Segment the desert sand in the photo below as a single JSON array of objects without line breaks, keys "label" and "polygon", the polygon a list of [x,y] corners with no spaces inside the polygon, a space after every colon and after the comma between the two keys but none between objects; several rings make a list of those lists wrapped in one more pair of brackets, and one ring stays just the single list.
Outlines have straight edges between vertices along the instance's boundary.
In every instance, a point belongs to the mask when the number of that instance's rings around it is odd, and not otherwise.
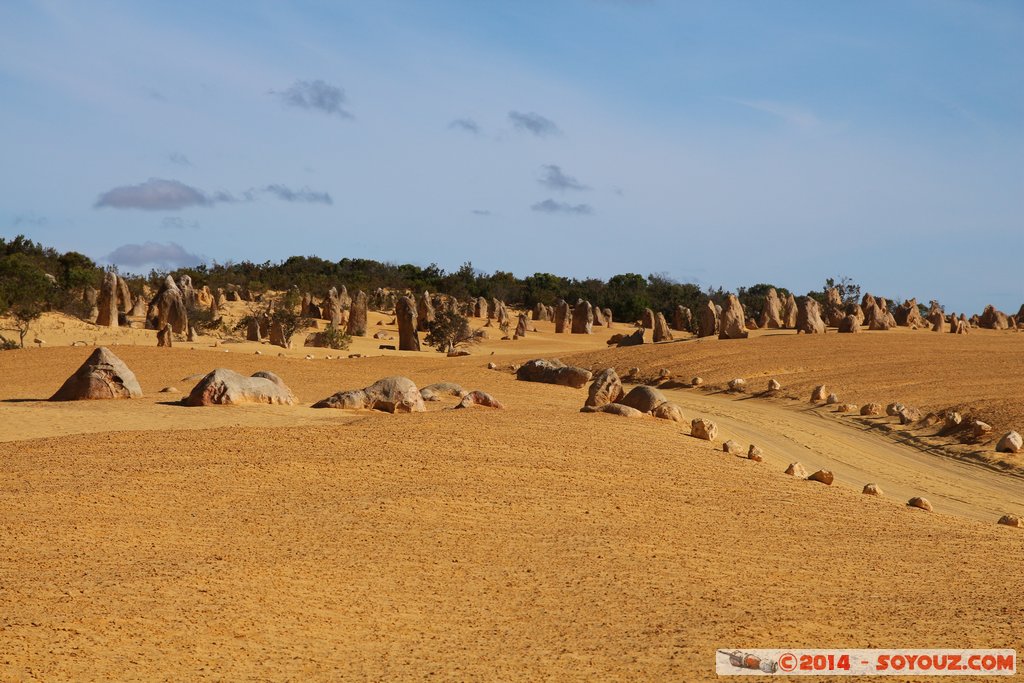
[{"label": "desert sand", "polygon": [[[995,524],[1002,513],[1024,514],[1024,486],[1016,456],[988,454],[993,446],[900,427],[892,417],[865,419],[808,404],[811,387],[824,382],[846,402],[901,401],[928,411],[954,407],[992,423],[996,433],[1024,426],[1018,389],[1024,366],[1017,333],[981,332],[964,337],[907,331],[819,337],[755,331],[747,341],[691,340],[623,349],[605,349],[605,340],[624,325],[590,335],[555,335],[549,322],[519,341],[487,340],[466,357],[378,350],[379,341],[359,338],[347,352],[201,340],[158,350],[151,331],[100,328],[49,315],[34,332],[46,345],[0,354],[0,586],[0,678],[7,680],[408,680],[710,680],[716,649],[767,647],[1024,647],[1024,530]],[[586,367],[640,368],[642,379],[668,367],[676,381],[700,374],[707,388],[667,384],[664,391],[687,415],[714,419],[723,432],[713,444],[692,438],[686,423],[579,413],[587,390],[517,381],[509,366],[537,357],[554,357]],[[456,399],[428,404],[428,413],[399,415],[311,409],[317,399],[397,373],[423,386],[443,379],[492,393],[507,408],[449,411]],[[295,391],[301,405],[185,408],[175,402],[214,367],[274,371]],[[135,371],[145,393],[142,399],[57,404],[44,401],[91,352],[94,344],[106,344]],[[781,471],[792,461],[835,471],[834,486],[793,479]],[[766,459],[761,464],[720,451],[724,438],[761,445]],[[925,495],[936,507],[932,514],[905,506],[910,495]],[[758,396],[770,376],[783,383],[780,397]],[[745,395],[721,391],[734,376],[749,380]],[[369,330],[393,329],[385,317],[371,313]],[[880,499],[859,493],[869,480],[886,493]]]}]

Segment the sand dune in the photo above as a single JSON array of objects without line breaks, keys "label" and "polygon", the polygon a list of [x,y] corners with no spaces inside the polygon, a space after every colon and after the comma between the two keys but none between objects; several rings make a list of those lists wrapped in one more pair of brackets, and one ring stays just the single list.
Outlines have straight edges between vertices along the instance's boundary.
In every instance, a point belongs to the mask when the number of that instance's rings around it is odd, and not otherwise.
[{"label": "sand dune", "polygon": [[[466,359],[427,353],[327,360],[256,344],[162,348],[126,345],[111,347],[134,371],[147,394],[143,399],[69,404],[41,403],[92,350],[65,346],[0,353],[0,558],[5,607],[0,616],[0,678],[19,680],[160,679],[265,679],[710,680],[716,647],[1009,647],[1022,651],[1024,532],[994,524],[998,506],[1021,512],[1019,480],[914,450],[874,431],[807,410],[805,402],[745,399],[685,389],[669,390],[688,416],[713,415],[732,438],[760,441],[769,456],[763,464],[731,456],[672,422],[578,413],[586,390],[517,381],[510,372],[485,369],[490,359],[503,366],[539,355],[703,376],[714,385],[741,374],[757,385],[772,374],[797,395],[820,377],[852,400],[900,398],[938,407],[942,382],[958,373],[937,355],[963,339],[922,333],[814,338],[766,335],[743,342],[684,343],[604,351],[605,335],[551,335],[540,322],[541,333],[516,342],[489,340]],[[447,411],[454,398],[412,415],[312,410],[308,404],[339,389],[360,387],[392,373],[407,375],[420,385],[445,379],[490,392],[508,408]],[[273,370],[297,392],[301,406],[182,408],[155,391],[216,367]],[[781,465],[793,458],[836,470],[837,483],[830,487],[785,476]],[[983,351],[1012,358],[1016,335],[969,336],[959,362]],[[1003,385],[968,376],[963,393],[981,407],[1001,405]],[[910,490],[932,496],[936,513],[908,509],[903,498]],[[858,487],[869,473],[888,491],[884,499],[862,496]],[[907,370],[903,387],[883,369],[882,357]]]}]

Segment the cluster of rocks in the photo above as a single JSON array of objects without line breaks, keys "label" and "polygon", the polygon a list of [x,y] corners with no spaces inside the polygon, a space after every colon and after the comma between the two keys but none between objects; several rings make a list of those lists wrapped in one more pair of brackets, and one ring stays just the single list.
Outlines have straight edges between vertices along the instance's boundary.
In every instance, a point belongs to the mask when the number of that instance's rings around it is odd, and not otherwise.
[{"label": "cluster of rocks", "polygon": [[567,366],[558,359],[541,359],[532,359],[525,363],[516,370],[516,376],[518,380],[545,383],[581,388],[593,378],[593,374],[588,370],[579,367]]},{"label": "cluster of rocks", "polygon": [[[897,402],[890,403],[883,407],[880,403],[870,402],[860,406],[850,403],[841,403],[836,393],[828,393],[825,385],[817,385],[812,390],[810,402],[834,405],[838,413],[849,413],[858,412],[863,417],[877,417],[886,416],[898,418],[901,425],[906,426],[914,425],[929,426],[941,424],[947,433],[959,429],[969,429],[968,438],[974,441],[982,440],[990,434],[992,427],[978,418],[965,423],[960,413],[950,409],[942,413],[929,413],[925,415],[917,408]],[[1018,432],[1011,430],[1003,435],[995,445],[996,452],[1016,454],[1024,450],[1024,438]]]},{"label": "cluster of rocks", "polygon": [[497,399],[485,392],[477,390],[467,392],[458,385],[450,382],[438,382],[418,390],[413,381],[406,377],[396,376],[381,379],[362,389],[340,391],[314,404],[312,408],[328,408],[352,410],[364,409],[393,413],[426,412],[425,401],[440,401],[442,396],[453,396],[459,399],[459,403],[452,408],[457,409],[466,409],[478,406],[500,409],[504,407]]},{"label": "cluster of rocks", "polygon": [[614,368],[607,368],[596,376],[588,391],[588,396],[581,411],[589,413],[602,412],[628,417],[640,417],[647,415],[679,422],[683,422],[683,413],[679,406],[668,401],[658,388],[646,386],[636,386],[628,392],[624,392],[621,380]]}]

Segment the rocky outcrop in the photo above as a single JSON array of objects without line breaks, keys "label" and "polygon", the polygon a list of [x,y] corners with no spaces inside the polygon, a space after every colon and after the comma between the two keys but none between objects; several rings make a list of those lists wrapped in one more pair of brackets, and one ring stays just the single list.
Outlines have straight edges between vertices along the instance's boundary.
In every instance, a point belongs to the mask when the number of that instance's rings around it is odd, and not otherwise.
[{"label": "rocky outcrop", "polygon": [[503,409],[504,407],[502,403],[488,393],[478,390],[474,390],[465,395],[459,403],[453,409],[467,409],[476,406],[488,407],[498,409]]},{"label": "rocky outcrop", "polygon": [[673,338],[670,330],[664,315],[659,311],[654,315],[653,336],[653,340],[655,343],[665,341],[671,341]]},{"label": "rocky outcrop", "polygon": [[366,336],[368,327],[367,320],[368,313],[367,308],[368,307],[367,296],[362,290],[358,290],[352,300],[349,312],[346,331],[349,336]]},{"label": "rocky outcrop", "polygon": [[115,273],[108,271],[104,275],[98,298],[98,315],[96,319],[96,325],[104,327],[118,327],[117,289],[118,279]]},{"label": "rocky outcrop", "polygon": [[848,315],[840,321],[838,328],[838,333],[858,333],[861,331],[859,322],[856,316],[852,315]]},{"label": "rocky outcrop", "polygon": [[901,305],[897,307],[893,313],[894,318],[898,326],[917,328],[924,328],[924,322],[916,298],[905,300]]},{"label": "rocky outcrop", "polygon": [[251,377],[246,377],[230,369],[220,368],[209,373],[197,384],[183,401],[186,406],[199,406],[249,404],[273,404],[292,405],[296,403],[295,395],[276,374],[264,371],[256,372]]},{"label": "rocky outcrop", "polygon": [[648,329],[653,329],[655,322],[655,318],[653,310],[649,308],[645,308],[642,313],[641,322],[641,327]]},{"label": "rocky outcrop", "polygon": [[1003,330],[1009,328],[1009,323],[1007,315],[993,306],[988,304],[984,310],[978,321],[978,326],[987,329]]},{"label": "rocky outcrop", "polygon": [[186,333],[188,326],[188,318],[184,300],[181,290],[169,274],[155,296],[150,302],[147,314],[147,328],[161,330],[168,324],[174,333],[179,334]]},{"label": "rocky outcrop", "polygon": [[593,330],[593,315],[591,303],[581,300],[577,302],[572,314],[571,330],[572,334],[591,334]]},{"label": "rocky outcrop", "polygon": [[798,310],[796,300],[792,293],[790,293],[787,298],[782,311],[782,326],[787,329],[793,329],[797,326]]},{"label": "rocky outcrop", "polygon": [[782,303],[775,288],[770,288],[764,300],[764,306],[761,317],[759,321],[759,327],[763,328],[778,329],[784,326],[782,311]]},{"label": "rocky outcrop", "polygon": [[134,374],[115,354],[105,347],[98,347],[75,373],[71,375],[49,400],[56,401],[137,398],[142,396],[142,390]]},{"label": "rocky outcrop", "polygon": [[673,318],[672,325],[674,330],[687,332],[691,331],[693,321],[693,317],[690,309],[681,305],[677,305],[673,312]]},{"label": "rocky outcrop", "polygon": [[581,388],[592,379],[592,373],[582,368],[567,366],[558,359],[534,359],[525,363],[517,370],[516,375],[518,380],[546,383]]},{"label": "rocky outcrop", "polygon": [[382,379],[363,389],[340,391],[314,404],[312,408],[359,409],[368,409],[391,413],[425,412],[426,410],[422,396],[414,383],[408,378],[396,376]]},{"label": "rocky outcrop", "polygon": [[698,337],[705,337],[717,335],[719,332],[719,325],[718,312],[714,302],[709,299],[701,308],[698,332]]},{"label": "rocky outcrop", "polygon": [[588,390],[588,397],[584,406],[599,407],[619,400],[623,395],[623,388],[622,383],[614,368],[606,368],[595,377]]},{"label": "rocky outcrop", "polygon": [[420,342],[417,329],[417,304],[410,296],[401,296],[396,303],[396,319],[399,331],[399,350],[420,351]]},{"label": "rocky outcrop", "polygon": [[435,311],[428,291],[424,291],[417,299],[417,331],[422,332],[428,331],[430,323],[434,322],[435,316]]},{"label": "rocky outcrop", "polygon": [[826,327],[824,322],[821,317],[818,302],[809,297],[805,297],[799,304],[796,328],[798,334],[802,332],[808,334],[820,334],[825,333]]},{"label": "rocky outcrop", "polygon": [[620,398],[617,402],[628,406],[645,413],[651,413],[660,405],[668,401],[659,389],[653,387],[643,386],[636,386],[625,395]]},{"label": "rocky outcrop", "polygon": [[732,294],[728,294],[722,308],[719,326],[719,339],[743,339],[748,338],[749,334],[745,327],[743,308],[736,296]]},{"label": "rocky outcrop", "polygon": [[556,333],[566,333],[571,329],[572,321],[572,313],[569,304],[563,300],[559,300],[556,305],[554,319]]},{"label": "rocky outcrop", "polygon": [[634,332],[628,335],[623,335],[616,343],[617,347],[637,346],[645,343],[645,337],[646,329],[641,327],[636,329]]}]

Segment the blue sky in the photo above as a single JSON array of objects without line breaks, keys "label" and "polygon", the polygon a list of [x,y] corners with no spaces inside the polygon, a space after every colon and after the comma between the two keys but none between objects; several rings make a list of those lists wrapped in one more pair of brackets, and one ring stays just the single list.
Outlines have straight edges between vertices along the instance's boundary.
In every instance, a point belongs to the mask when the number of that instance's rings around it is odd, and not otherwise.
[{"label": "blue sky", "polygon": [[1024,300],[1019,261],[1024,247],[1024,6],[1018,2],[921,1],[689,2],[590,0],[491,2],[70,2],[13,0],[0,4],[0,229],[138,271],[196,260],[277,260],[293,254],[367,258],[455,268],[469,260],[479,269],[605,277],[622,272],[665,273],[678,279],[731,288],[768,281],[802,292],[818,288],[826,277],[850,276],[874,293],[940,300],[950,308],[975,312],[990,302],[1014,312]]}]

